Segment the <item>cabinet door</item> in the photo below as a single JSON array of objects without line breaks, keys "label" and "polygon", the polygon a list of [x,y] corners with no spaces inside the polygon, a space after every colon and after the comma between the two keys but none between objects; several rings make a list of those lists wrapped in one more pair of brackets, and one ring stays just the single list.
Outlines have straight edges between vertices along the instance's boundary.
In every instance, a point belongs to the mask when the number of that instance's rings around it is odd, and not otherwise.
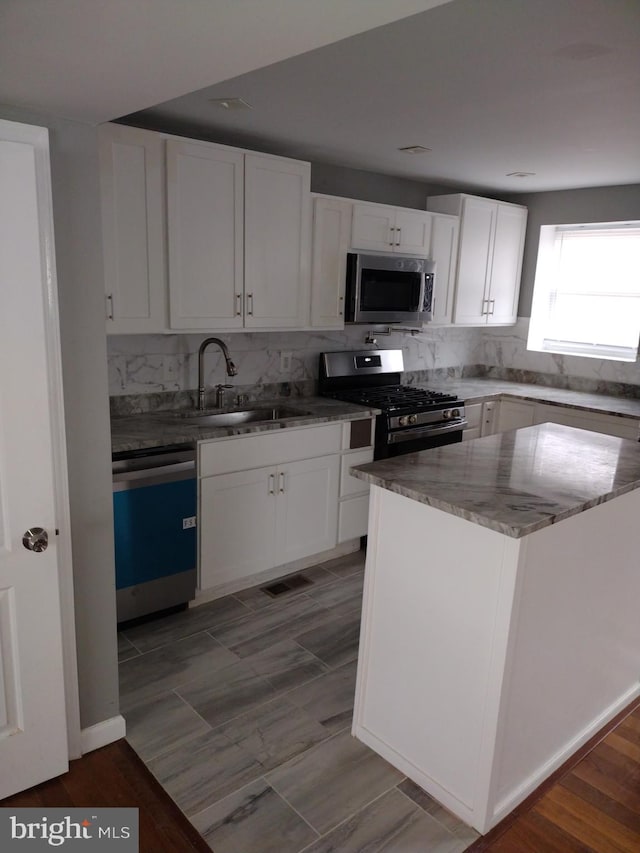
[{"label": "cabinet door", "polygon": [[170,328],[211,330],[242,327],[243,185],[243,153],[204,143],[192,143],[169,140],[167,146],[168,244],[169,259]]},{"label": "cabinet door", "polygon": [[396,209],[382,205],[354,204],[353,209],[352,232],[351,244],[354,249],[387,252],[394,251],[397,240],[395,226]]},{"label": "cabinet door", "polygon": [[452,320],[456,270],[456,259],[458,247],[459,222],[457,217],[433,214],[431,245],[430,257],[434,260],[436,264],[432,323],[438,325],[451,324]]},{"label": "cabinet door", "polygon": [[532,425],[536,422],[534,411],[534,404],[527,401],[501,400],[499,406],[497,421],[498,425],[497,432],[502,432]]},{"label": "cabinet door", "polygon": [[107,333],[158,332],[166,329],[166,291],[164,246],[163,141],[159,134],[133,128],[107,124],[99,129],[99,155],[105,278],[107,310]]},{"label": "cabinet door", "polygon": [[288,159],[246,154],[245,159],[245,326],[251,328],[299,328],[309,324],[310,237],[311,225],[310,164]]},{"label": "cabinet door", "polygon": [[535,404],[536,423],[550,422],[620,437],[632,440],[638,440],[639,425],[637,420],[620,416],[612,416],[600,413],[581,411],[561,406],[555,406],[544,404]]},{"label": "cabinet door", "polygon": [[285,563],[335,547],[337,543],[338,499],[340,464],[340,456],[336,454],[330,456],[290,463],[278,467],[277,486],[278,491],[276,536],[279,552],[278,563]]},{"label": "cabinet door", "polygon": [[487,320],[488,324],[512,324],[516,323],[527,213],[527,209],[505,204],[498,204],[491,269],[491,279],[489,297],[490,302]]},{"label": "cabinet door", "polygon": [[227,583],[234,584],[244,578],[277,565],[275,533],[276,511],[278,500],[276,493],[276,468],[261,468],[235,473],[203,478],[200,482],[200,509],[198,519],[200,562],[200,588],[204,590]]},{"label": "cabinet door", "polygon": [[496,224],[497,203],[479,198],[467,197],[463,199],[458,257],[458,274],[453,316],[454,322],[461,325],[485,325],[487,321],[487,311],[488,285],[491,266],[492,248]]},{"label": "cabinet door", "polygon": [[338,198],[321,198],[314,199],[313,237],[312,242],[311,309],[311,325],[315,327],[330,328],[344,328],[344,305],[347,255],[351,242],[351,229],[352,203]]},{"label": "cabinet door", "polygon": [[402,253],[414,254],[426,256],[430,255],[431,243],[432,217],[430,213],[400,208],[396,210],[395,227],[396,242],[395,251]]}]

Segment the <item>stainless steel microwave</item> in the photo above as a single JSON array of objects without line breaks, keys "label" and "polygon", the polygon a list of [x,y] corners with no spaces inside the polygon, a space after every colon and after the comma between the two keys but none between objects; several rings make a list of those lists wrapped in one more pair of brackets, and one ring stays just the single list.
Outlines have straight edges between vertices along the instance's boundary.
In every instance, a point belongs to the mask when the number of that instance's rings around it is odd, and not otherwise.
[{"label": "stainless steel microwave", "polygon": [[346,308],[346,322],[368,324],[396,324],[420,326],[431,319],[435,266],[435,262],[425,258],[394,255],[380,255],[357,253],[349,253],[347,257]]}]

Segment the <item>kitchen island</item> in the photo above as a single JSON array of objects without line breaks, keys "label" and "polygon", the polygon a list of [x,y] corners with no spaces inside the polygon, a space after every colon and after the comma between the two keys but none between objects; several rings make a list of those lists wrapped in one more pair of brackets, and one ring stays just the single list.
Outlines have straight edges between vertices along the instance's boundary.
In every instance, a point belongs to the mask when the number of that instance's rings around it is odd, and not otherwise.
[{"label": "kitchen island", "polygon": [[356,467],[351,473],[371,484],[368,546],[353,733],[482,834],[495,825],[606,723],[640,694],[640,569],[640,444],[623,439],[553,424],[544,424]]}]

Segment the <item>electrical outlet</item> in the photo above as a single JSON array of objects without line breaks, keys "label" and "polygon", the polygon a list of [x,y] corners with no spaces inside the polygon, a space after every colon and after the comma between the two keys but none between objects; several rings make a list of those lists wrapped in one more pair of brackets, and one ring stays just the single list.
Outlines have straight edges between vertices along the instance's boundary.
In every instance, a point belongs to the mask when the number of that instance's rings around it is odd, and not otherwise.
[{"label": "electrical outlet", "polygon": [[292,363],[292,352],[280,352],[280,370],[287,373],[291,371]]},{"label": "electrical outlet", "polygon": [[183,530],[196,527],[196,516],[191,517],[183,518],[182,523],[182,528]]}]

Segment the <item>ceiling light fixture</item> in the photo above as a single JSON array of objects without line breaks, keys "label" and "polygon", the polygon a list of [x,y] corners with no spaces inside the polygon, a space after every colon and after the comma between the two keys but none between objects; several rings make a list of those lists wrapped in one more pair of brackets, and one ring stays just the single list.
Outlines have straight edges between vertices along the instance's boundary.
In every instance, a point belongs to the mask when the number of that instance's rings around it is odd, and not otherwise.
[{"label": "ceiling light fixture", "polygon": [[419,145],[410,146],[398,148],[398,150],[405,153],[414,154],[420,154],[430,152],[432,149]]},{"label": "ceiling light fixture", "polygon": [[231,97],[227,98],[209,99],[211,104],[212,104],[226,110],[240,110],[253,109],[252,105],[251,105],[240,97]]},{"label": "ceiling light fixture", "polygon": [[506,173],[506,177],[511,177],[526,178],[531,176],[535,176],[536,172],[520,171],[514,171],[516,172]]}]

